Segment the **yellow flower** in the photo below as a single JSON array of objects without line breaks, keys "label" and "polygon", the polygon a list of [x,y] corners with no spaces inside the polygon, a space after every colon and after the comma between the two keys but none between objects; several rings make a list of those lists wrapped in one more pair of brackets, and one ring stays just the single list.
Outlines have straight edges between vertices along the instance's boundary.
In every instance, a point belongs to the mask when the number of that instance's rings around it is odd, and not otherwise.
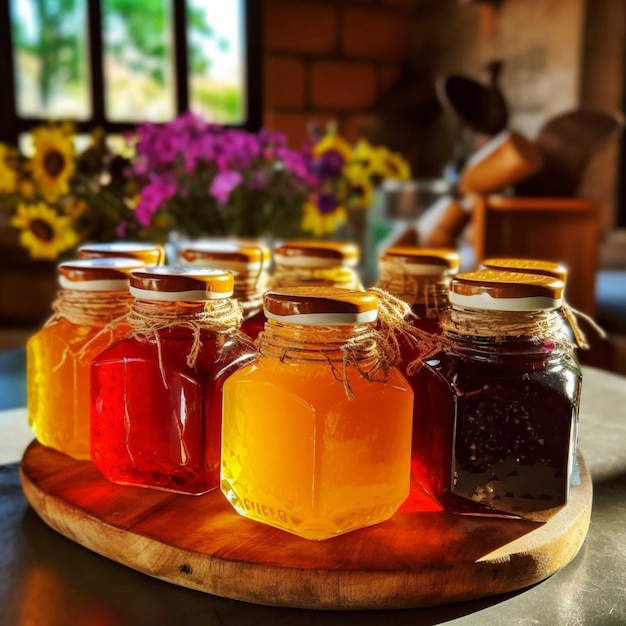
[{"label": "yellow flower", "polygon": [[63,213],[70,218],[74,219],[85,213],[88,207],[87,203],[83,200],[75,197],[69,197],[63,204]]},{"label": "yellow flower", "polygon": [[34,204],[19,204],[16,215],[11,218],[10,224],[17,228],[21,228],[20,239],[21,245],[29,250],[30,256],[35,259],[46,259],[53,260],[57,259],[60,253],[77,245],[78,241],[78,235],[72,228],[69,218],[57,215],[56,211],[44,202]]},{"label": "yellow flower", "polygon": [[337,205],[331,210],[320,208],[313,199],[309,199],[303,206],[303,215],[301,223],[302,231],[311,232],[316,236],[332,233],[347,220],[347,210],[341,205]]},{"label": "yellow flower", "polygon": [[384,148],[380,148],[380,157],[383,168],[383,176],[386,178],[398,180],[405,180],[409,179],[411,175],[410,168],[406,160],[399,153],[394,153],[383,147]]},{"label": "yellow flower", "polygon": [[313,147],[313,154],[315,157],[319,157],[324,153],[330,151],[338,152],[343,158],[346,163],[352,159],[353,150],[349,143],[343,139],[340,135],[335,132],[329,132]]},{"label": "yellow flower", "polygon": [[398,153],[391,152],[389,149],[383,146],[379,147],[373,147],[367,140],[361,139],[357,144],[354,151],[354,160],[352,165],[359,165],[366,170],[370,177],[375,177],[399,180],[405,180],[409,179],[411,175],[410,168],[406,160]]},{"label": "yellow flower", "polygon": [[12,193],[16,190],[18,177],[16,171],[9,165],[13,157],[13,150],[5,144],[0,143],[0,194],[8,194]]},{"label": "yellow flower", "polygon": [[75,153],[72,138],[67,127],[42,126],[33,130],[33,141],[35,149],[35,154],[31,161],[31,165],[33,177],[45,199],[49,202],[54,202],[59,196],[68,192],[70,179],[74,173],[75,167],[74,159]]},{"label": "yellow flower", "polygon": [[353,161],[343,170],[348,183],[348,188],[346,194],[346,202],[351,209],[366,209],[371,206],[373,189],[372,181],[368,170],[355,161]]}]

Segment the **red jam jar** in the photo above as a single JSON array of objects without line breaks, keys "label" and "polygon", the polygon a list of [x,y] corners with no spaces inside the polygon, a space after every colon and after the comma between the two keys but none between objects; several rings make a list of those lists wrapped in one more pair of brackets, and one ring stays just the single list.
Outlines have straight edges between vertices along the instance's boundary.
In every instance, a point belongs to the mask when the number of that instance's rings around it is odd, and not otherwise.
[{"label": "red jam jar", "polygon": [[136,485],[189,494],[201,494],[216,488],[219,483],[222,386],[227,377],[255,356],[250,339],[238,331],[241,320],[240,306],[232,298],[233,278],[231,273],[222,270],[161,266],[131,272],[130,291],[134,299],[128,318],[132,335],[102,352],[93,360],[91,370],[91,452],[94,463],[113,482]]},{"label": "red jam jar", "polygon": [[254,340],[263,329],[266,320],[263,311],[263,295],[267,289],[269,275],[268,270],[271,259],[270,249],[264,244],[255,241],[219,240],[200,240],[188,243],[180,251],[179,256],[182,263],[190,266],[229,270],[234,275],[234,286],[233,297],[242,305],[243,321],[240,330]]},{"label": "red jam jar", "polygon": [[121,258],[131,258],[141,260],[146,266],[161,265],[165,262],[165,251],[162,246],[146,242],[115,241],[104,243],[88,243],[81,245],[78,249],[77,254],[79,258],[108,258],[112,257]]},{"label": "red jam jar", "polygon": [[412,450],[412,471],[450,511],[483,514],[510,514],[531,517],[533,513],[566,504],[575,460],[578,414],[582,377],[560,312],[564,285],[562,281],[545,275],[482,270],[455,276],[450,283],[449,296],[450,308],[442,320],[444,347],[439,353],[427,359],[422,367],[424,383],[416,403]]},{"label": "red jam jar", "polygon": [[273,256],[275,268],[269,283],[270,289],[294,286],[321,286],[363,290],[362,284],[356,269],[359,263],[360,251],[356,244],[349,242],[306,240],[291,240],[275,248]]}]

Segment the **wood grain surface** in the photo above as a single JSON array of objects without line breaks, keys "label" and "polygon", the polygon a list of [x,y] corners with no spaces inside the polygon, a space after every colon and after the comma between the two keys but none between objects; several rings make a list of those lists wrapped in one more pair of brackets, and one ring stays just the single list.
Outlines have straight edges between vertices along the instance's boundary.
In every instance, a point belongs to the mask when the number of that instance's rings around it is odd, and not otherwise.
[{"label": "wood grain surface", "polygon": [[174,584],[220,596],[266,605],[327,609],[378,609],[429,606],[479,598],[520,589],[547,578],[573,560],[585,539],[591,514],[592,486],[583,459],[579,457],[581,480],[566,507],[546,513],[544,522],[462,516],[441,512],[412,512],[400,510],[390,521],[321,542],[309,541],[238,516],[219,491],[196,497],[114,484],[105,479],[90,461],[77,461],[34,442],[26,449],[21,464],[21,480],[26,499],[44,522],[63,535],[93,551],[146,574]]}]

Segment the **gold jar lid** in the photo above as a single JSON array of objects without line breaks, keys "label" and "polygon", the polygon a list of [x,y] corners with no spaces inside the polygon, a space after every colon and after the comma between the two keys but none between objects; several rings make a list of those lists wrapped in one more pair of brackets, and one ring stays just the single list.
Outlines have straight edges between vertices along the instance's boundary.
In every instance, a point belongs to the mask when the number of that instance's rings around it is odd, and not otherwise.
[{"label": "gold jar lid", "polygon": [[264,296],[264,312],[267,319],[279,320],[285,322],[302,325],[332,326],[374,322],[377,318],[378,300],[375,294],[366,292],[339,288],[312,286],[275,289],[267,292]]},{"label": "gold jar lid", "polygon": [[381,266],[390,268],[399,263],[403,271],[409,274],[422,275],[452,275],[457,273],[460,265],[460,255],[456,250],[444,248],[422,248],[415,246],[393,246],[385,251],[380,257]]},{"label": "gold jar lid", "polygon": [[356,244],[348,242],[305,240],[295,240],[286,242],[276,248],[274,252],[275,263],[297,267],[319,268],[337,266],[354,267],[358,264],[360,252]]},{"label": "gold jar lid", "polygon": [[535,259],[505,258],[491,258],[482,261],[481,266],[486,269],[505,271],[510,271],[546,275],[566,282],[568,274],[567,268],[561,263],[543,260]]},{"label": "gold jar lid", "polygon": [[556,309],[562,305],[564,281],[542,274],[534,274],[518,272],[490,270],[486,269],[460,274],[452,278],[449,289],[449,300],[453,307],[461,306],[474,309],[504,311],[531,311]]},{"label": "gold jar lid", "polygon": [[160,265],[164,263],[165,259],[165,252],[163,248],[155,244],[145,242],[113,241],[115,242],[83,244],[77,251],[78,257],[83,258],[103,258],[114,257],[139,259],[146,265]]},{"label": "gold jar lid", "polygon": [[248,241],[204,240],[198,240],[187,244],[182,248],[179,254],[181,262],[190,265],[201,267],[210,267],[218,269],[223,269],[246,274],[255,274],[269,264],[271,252],[269,248],[260,242]]},{"label": "gold jar lid", "polygon": [[130,294],[139,299],[154,301],[185,302],[195,302],[208,300],[229,298],[233,292],[233,274],[228,271],[215,269],[175,266],[154,266],[132,271],[130,278]]},{"label": "gold jar lid", "polygon": [[129,276],[132,270],[143,268],[145,264],[141,260],[130,258],[83,258],[60,263],[57,267],[59,283],[63,289],[83,291],[128,291],[129,285]]}]

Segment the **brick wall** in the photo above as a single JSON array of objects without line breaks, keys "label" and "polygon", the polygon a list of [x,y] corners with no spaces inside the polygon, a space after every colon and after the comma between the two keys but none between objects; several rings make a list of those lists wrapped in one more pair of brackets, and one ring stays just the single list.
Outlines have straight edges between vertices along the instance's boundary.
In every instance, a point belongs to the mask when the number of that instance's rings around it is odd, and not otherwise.
[{"label": "brick wall", "polygon": [[264,125],[286,132],[293,145],[300,145],[306,138],[308,124],[312,122],[324,124],[332,120],[337,122],[342,133],[353,141],[360,133],[363,119],[375,109],[381,95],[394,81],[409,56],[411,25],[418,10],[431,0],[419,0],[264,0]]}]

